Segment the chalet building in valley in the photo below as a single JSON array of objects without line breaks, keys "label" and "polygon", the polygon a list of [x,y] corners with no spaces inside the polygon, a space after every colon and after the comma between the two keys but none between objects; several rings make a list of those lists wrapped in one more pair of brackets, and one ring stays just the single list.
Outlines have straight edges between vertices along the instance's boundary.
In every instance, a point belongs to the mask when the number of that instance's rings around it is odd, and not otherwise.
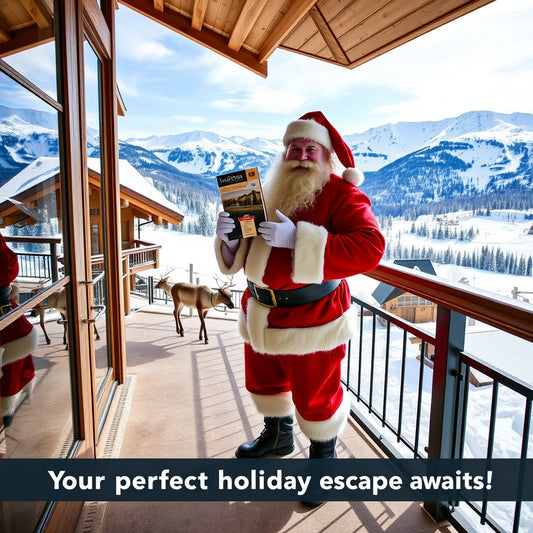
[{"label": "chalet building in valley", "polygon": [[[403,319],[413,323],[432,322],[436,320],[436,305],[432,302],[426,299],[400,290],[385,283],[380,283],[374,291],[372,295],[383,309],[396,315]],[[395,260],[394,264],[420,271],[428,274],[437,275],[430,260]]]}]

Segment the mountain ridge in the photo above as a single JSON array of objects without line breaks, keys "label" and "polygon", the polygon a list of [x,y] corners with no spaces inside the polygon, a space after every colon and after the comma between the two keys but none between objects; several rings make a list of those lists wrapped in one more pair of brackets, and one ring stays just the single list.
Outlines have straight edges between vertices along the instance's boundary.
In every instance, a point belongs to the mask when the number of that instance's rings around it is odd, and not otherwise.
[{"label": "mountain ridge", "polygon": [[[362,133],[343,135],[352,150],[357,166],[368,176],[361,188],[370,196],[375,206],[434,203],[463,195],[484,195],[523,194],[533,189],[533,114],[519,112],[507,114],[484,110],[467,112],[458,116],[435,121],[390,123],[371,128]],[[190,132],[171,135],[155,135],[118,141],[120,157],[126,159],[143,175],[152,179],[159,188],[192,188],[217,198],[216,175],[254,166],[258,168],[263,179],[273,160],[283,149],[280,139],[225,137],[211,131],[195,130]],[[57,129],[50,128],[57,119],[56,114],[26,109],[14,109],[0,106],[0,185],[41,155],[57,155]],[[99,153],[97,132],[91,132],[89,155],[95,158]]]}]

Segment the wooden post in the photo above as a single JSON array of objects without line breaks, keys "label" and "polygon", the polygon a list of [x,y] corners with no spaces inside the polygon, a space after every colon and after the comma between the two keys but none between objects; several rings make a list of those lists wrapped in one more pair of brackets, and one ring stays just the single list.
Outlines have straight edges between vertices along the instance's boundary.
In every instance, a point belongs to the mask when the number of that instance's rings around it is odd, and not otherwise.
[{"label": "wooden post", "polygon": [[[462,401],[464,397],[464,388],[469,385],[461,372],[460,354],[464,348],[466,317],[442,306],[438,306],[437,315],[436,335],[430,420],[428,451],[428,459],[452,459],[458,457],[460,446],[462,419]],[[436,521],[444,520],[447,502],[424,502],[424,507]]]}]

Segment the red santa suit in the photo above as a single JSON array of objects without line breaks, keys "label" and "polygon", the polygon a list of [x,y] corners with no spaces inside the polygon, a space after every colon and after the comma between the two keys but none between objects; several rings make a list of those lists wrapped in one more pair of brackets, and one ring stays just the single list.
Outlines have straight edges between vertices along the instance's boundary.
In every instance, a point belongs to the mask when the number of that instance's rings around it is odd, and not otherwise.
[{"label": "red santa suit", "polygon": [[[38,339],[38,333],[23,315],[15,321],[2,329],[0,322],[0,395],[2,402],[2,412],[5,421],[12,417],[24,394],[31,391],[35,374],[31,353],[37,347]],[[8,287],[18,274],[19,268],[17,256],[7,245],[2,235],[0,234],[0,281],[0,287]],[[2,316],[17,306],[16,301],[10,300],[8,304],[1,309]]]},{"label": "red santa suit", "polygon": [[229,276],[243,268],[249,281],[258,286],[283,291],[340,279],[339,285],[331,292],[317,301],[291,307],[267,307],[256,301],[248,287],[243,296],[239,328],[245,343],[246,385],[259,412],[266,416],[281,417],[295,413],[302,431],[312,440],[327,440],[339,434],[350,410],[340,383],[340,363],[345,354],[346,343],[353,335],[357,320],[351,309],[351,298],[347,282],[344,278],[372,270],[379,262],[384,252],[385,242],[371,209],[369,199],[354,185],[333,174],[310,209],[298,211],[289,218],[296,224],[296,242],[294,250],[269,246],[262,236],[242,240],[231,266],[227,266],[222,255],[222,240],[217,238],[215,248],[220,270]]}]

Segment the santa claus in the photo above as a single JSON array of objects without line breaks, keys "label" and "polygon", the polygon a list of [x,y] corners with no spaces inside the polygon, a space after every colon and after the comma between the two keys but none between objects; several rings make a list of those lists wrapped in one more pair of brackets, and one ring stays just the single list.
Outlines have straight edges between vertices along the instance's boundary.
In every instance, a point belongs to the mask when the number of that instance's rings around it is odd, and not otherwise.
[{"label": "santa claus", "polygon": [[0,286],[0,395],[2,404],[3,424],[7,428],[11,423],[17,407],[25,394],[30,394],[35,374],[31,353],[37,347],[38,339],[38,333],[23,315],[3,328],[1,322],[2,317],[17,306],[16,302],[10,298],[11,284],[18,274],[19,266],[16,254],[7,245],[4,238],[0,233]]},{"label": "santa claus", "polygon": [[[257,409],[264,416],[265,427],[258,439],[240,445],[235,456],[243,458],[257,458],[272,454],[287,455],[294,450],[292,426],[294,414],[302,431],[311,441],[309,453],[311,458],[336,457],[335,444],[349,413],[349,404],[341,385],[341,361],[345,355],[347,341],[353,336],[356,319],[351,312],[351,295],[345,278],[374,269],[384,253],[385,242],[371,209],[370,200],[358,189],[364,177],[355,167],[352,153],[340,135],[320,112],[312,112],[289,124],[283,138],[285,149],[264,188],[269,221],[261,223],[258,237],[229,241],[228,236],[235,224],[226,212],[219,213],[215,249],[221,272],[232,275],[244,268],[248,286],[243,296],[239,328],[245,343],[245,382]],[[342,178],[334,172],[334,164],[343,164]]]}]

